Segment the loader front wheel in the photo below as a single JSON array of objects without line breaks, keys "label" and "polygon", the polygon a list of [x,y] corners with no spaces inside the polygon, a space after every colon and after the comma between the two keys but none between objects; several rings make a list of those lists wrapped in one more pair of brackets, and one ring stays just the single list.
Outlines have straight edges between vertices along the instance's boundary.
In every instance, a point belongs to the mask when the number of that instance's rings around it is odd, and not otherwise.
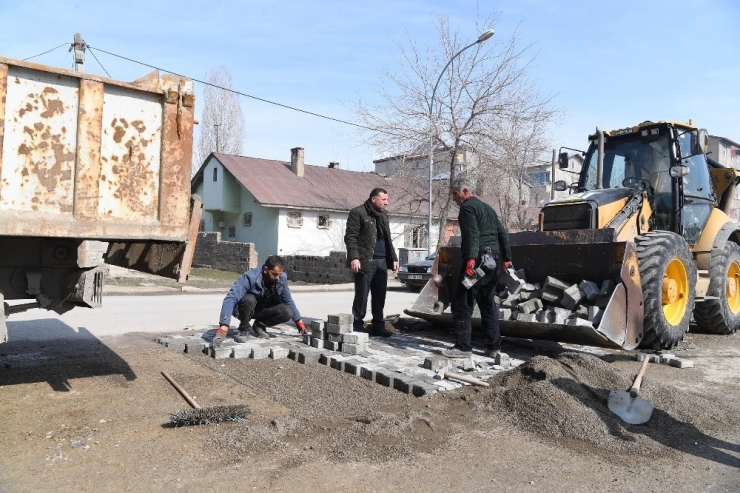
[{"label": "loader front wheel", "polygon": [[688,245],[684,238],[674,233],[665,231],[653,231],[636,237],[635,241],[644,300],[644,317],[642,347],[669,349],[675,346],[688,330],[692,312],[694,308],[696,277],[696,267]]},{"label": "loader front wheel", "polygon": [[710,265],[710,283],[707,292],[708,300],[697,304],[694,313],[695,319],[700,328],[711,333],[728,335],[736,332],[740,326],[740,246],[728,240],[723,248],[714,249],[711,254]]}]

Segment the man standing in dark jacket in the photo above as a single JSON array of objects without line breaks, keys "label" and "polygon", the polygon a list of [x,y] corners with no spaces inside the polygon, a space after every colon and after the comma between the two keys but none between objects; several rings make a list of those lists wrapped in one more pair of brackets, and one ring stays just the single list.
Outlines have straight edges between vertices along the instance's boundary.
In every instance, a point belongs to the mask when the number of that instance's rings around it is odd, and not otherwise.
[{"label": "man standing in dark jacket", "polygon": [[385,329],[383,313],[387,289],[388,269],[392,264],[393,273],[398,271],[398,259],[390,236],[389,217],[385,210],[388,204],[388,192],[382,188],[375,188],[371,192],[368,200],[363,204],[351,210],[346,223],[346,233],[344,239],[347,251],[348,265],[354,274],[355,294],[352,309],[355,330],[362,330],[367,309],[368,294],[371,294],[372,325],[370,335],[388,337],[392,334]]},{"label": "man standing in dark jacket", "polygon": [[[476,197],[472,192],[472,186],[467,180],[457,179],[452,184],[451,191],[454,201],[460,208],[458,217],[462,243],[461,250],[463,263],[451,301],[451,310],[458,341],[452,348],[441,352],[445,356],[453,358],[466,357],[472,355],[471,334],[471,319],[475,302],[479,306],[482,325],[486,339],[486,355],[493,358],[497,356],[501,347],[501,339],[498,322],[499,312],[494,300],[494,289],[501,270],[511,265],[511,255],[508,232],[502,224],[493,208]],[[462,284],[466,277],[475,277],[476,261],[479,267],[481,256],[487,253],[491,254],[496,261],[497,266],[468,289]]]},{"label": "man standing in dark jacket", "polygon": [[[248,342],[249,337],[268,338],[266,327],[293,320],[302,334],[307,331],[292,297],[287,282],[287,275],[283,272],[284,268],[283,260],[277,255],[269,256],[263,266],[252,269],[244,273],[234,284],[223,301],[219,319],[219,327],[213,339],[213,346],[218,348],[227,336],[232,315],[240,320],[239,334],[233,338],[238,342]],[[256,319],[253,325],[249,324],[252,318]]]}]

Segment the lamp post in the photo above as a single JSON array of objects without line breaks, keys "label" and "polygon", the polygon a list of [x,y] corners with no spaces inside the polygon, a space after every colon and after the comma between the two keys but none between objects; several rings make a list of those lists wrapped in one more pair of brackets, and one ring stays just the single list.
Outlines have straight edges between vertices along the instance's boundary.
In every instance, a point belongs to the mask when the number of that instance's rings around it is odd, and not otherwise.
[{"label": "lamp post", "polygon": [[433,219],[432,202],[433,180],[433,139],[434,135],[433,110],[433,103],[436,91],[442,76],[453,61],[462,53],[466,50],[475,45],[486,41],[494,35],[494,29],[488,29],[480,35],[476,41],[465,47],[452,56],[441,72],[434,87],[429,103],[430,136],[429,139],[429,174],[428,178],[429,182],[428,211],[428,223],[427,227],[428,241],[428,254],[431,255],[432,251],[432,229]]}]

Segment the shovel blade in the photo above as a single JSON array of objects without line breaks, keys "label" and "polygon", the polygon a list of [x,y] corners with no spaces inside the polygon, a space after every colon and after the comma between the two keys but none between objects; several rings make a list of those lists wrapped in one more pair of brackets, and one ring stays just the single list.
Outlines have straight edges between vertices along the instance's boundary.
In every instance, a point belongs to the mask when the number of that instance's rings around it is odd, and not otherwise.
[{"label": "shovel blade", "polygon": [[611,390],[608,400],[608,408],[628,424],[641,424],[645,423],[650,419],[654,406],[648,401],[640,397],[632,398],[629,392],[623,391]]}]

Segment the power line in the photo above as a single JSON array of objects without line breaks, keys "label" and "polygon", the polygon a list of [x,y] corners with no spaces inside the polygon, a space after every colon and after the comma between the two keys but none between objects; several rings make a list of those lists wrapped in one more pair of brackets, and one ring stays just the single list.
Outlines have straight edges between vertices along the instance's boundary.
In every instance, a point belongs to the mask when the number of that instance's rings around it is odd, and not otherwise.
[{"label": "power line", "polygon": [[24,58],[23,61],[26,61],[43,55],[51,52],[64,46],[66,46],[70,44],[68,43],[62,43],[62,44],[44,52],[27,58]]},{"label": "power line", "polygon": [[96,61],[105,72],[109,78],[113,78],[111,76],[102,64],[98,59],[90,46],[83,40],[83,47],[86,47],[90,52],[95,59]]},{"label": "power line", "polygon": [[[359,124],[312,112],[269,100],[217,85],[162,68],[136,60],[98,48],[93,48],[109,55],[135,63],[157,70],[169,73],[181,77],[185,77],[205,85],[233,93],[242,96],[284,108],[317,117],[352,126],[376,132],[380,132],[395,135],[393,133],[369,127]],[[87,45],[87,48],[92,49],[91,45]]]}]

